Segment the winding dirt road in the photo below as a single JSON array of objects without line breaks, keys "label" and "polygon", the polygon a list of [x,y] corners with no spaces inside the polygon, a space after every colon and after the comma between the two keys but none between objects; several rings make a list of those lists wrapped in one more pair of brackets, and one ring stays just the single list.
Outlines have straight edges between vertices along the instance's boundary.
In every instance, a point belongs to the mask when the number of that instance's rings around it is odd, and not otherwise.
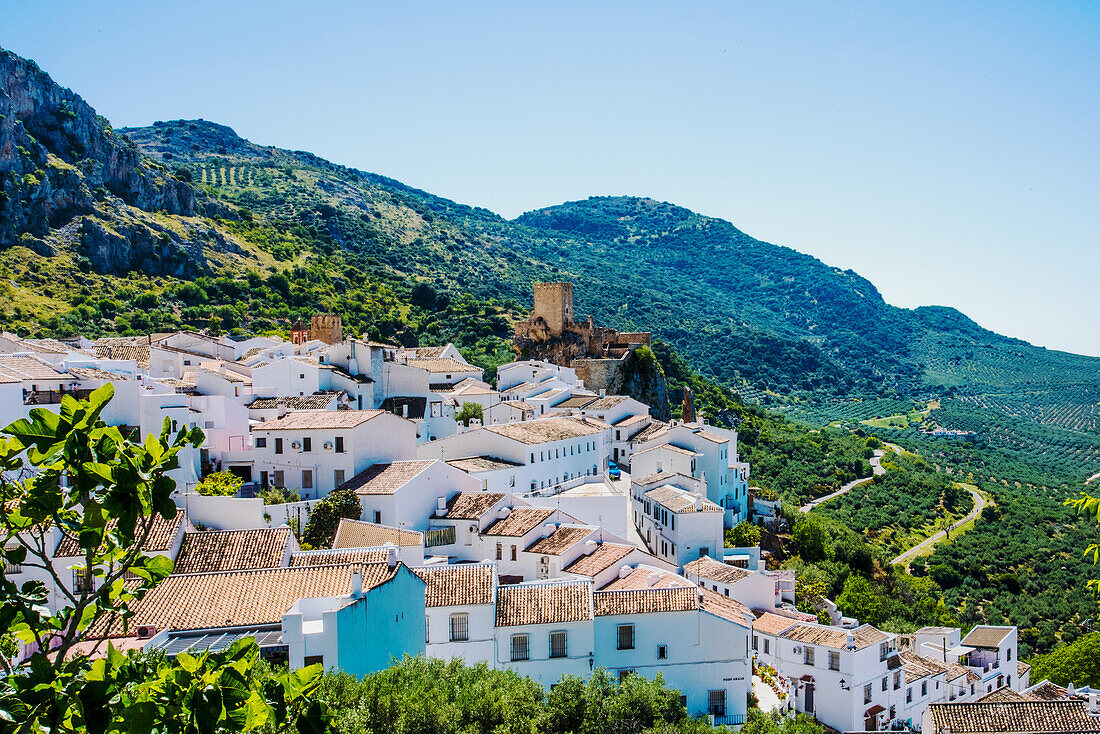
[{"label": "winding dirt road", "polygon": [[[907,571],[909,563],[923,551],[933,546],[945,537],[947,531],[940,531],[893,559],[892,564],[905,564]],[[976,518],[986,506],[986,501],[975,489],[967,487],[975,501],[972,511],[962,519],[954,523],[948,530],[952,531],[957,529],[964,524]]]},{"label": "winding dirt road", "polygon": [[871,477],[866,477],[854,480],[844,485],[837,491],[830,494],[813,500],[800,508],[801,512],[805,513],[809,512],[822,503],[829,501],[850,491],[856,487],[870,481],[875,476],[884,474],[885,472],[881,465],[881,460],[884,454],[884,450],[875,450],[874,455],[870,460],[873,472]]}]

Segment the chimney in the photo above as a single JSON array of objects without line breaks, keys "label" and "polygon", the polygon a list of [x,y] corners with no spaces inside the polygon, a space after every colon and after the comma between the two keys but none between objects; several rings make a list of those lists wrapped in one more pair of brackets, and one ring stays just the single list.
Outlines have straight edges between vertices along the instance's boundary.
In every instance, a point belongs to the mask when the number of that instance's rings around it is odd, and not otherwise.
[{"label": "chimney", "polygon": [[598,548],[598,543],[594,540],[589,540],[585,541],[584,550],[584,554],[589,555],[593,554]]},{"label": "chimney", "polygon": [[356,564],[352,566],[351,573],[351,585],[350,596],[357,597],[362,595],[362,568],[360,564]]},{"label": "chimney", "polygon": [[854,635],[851,631],[848,631],[846,635],[846,648],[849,650],[856,650],[856,645]]},{"label": "chimney", "polygon": [[544,532],[543,537],[547,537],[555,532],[557,526],[553,523],[546,523],[544,526]]},{"label": "chimney", "polygon": [[656,473],[659,474],[663,471],[663,461],[659,459],[658,458],[656,465]]},{"label": "chimney", "polygon": [[703,510],[704,504],[704,499],[701,493],[696,492],[695,497],[695,511],[700,512]]},{"label": "chimney", "polygon": [[618,576],[620,579],[624,579],[628,577],[632,573],[633,569],[627,565],[622,565],[619,570]]},{"label": "chimney", "polygon": [[437,504],[436,515],[439,517],[445,517],[448,511],[447,508],[447,503],[445,497],[438,497],[437,500]]},{"label": "chimney", "polygon": [[392,543],[385,544],[387,566],[391,569],[395,567],[398,561],[398,551],[397,546]]},{"label": "chimney", "polygon": [[651,587],[656,586],[659,582],[661,578],[661,574],[657,572],[653,572],[648,575],[647,581],[647,586]]},{"label": "chimney", "polygon": [[506,507],[501,507],[498,511],[498,519],[506,519],[510,516],[511,512],[511,508],[504,506]]}]

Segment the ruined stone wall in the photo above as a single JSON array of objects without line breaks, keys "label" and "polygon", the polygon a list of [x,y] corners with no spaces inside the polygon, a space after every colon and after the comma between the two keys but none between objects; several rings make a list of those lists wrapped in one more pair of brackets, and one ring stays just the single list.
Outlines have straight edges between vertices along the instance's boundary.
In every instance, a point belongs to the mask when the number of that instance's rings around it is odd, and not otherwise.
[{"label": "ruined stone wall", "polygon": [[583,358],[573,360],[572,365],[579,379],[583,380],[586,388],[595,391],[604,390],[614,395],[614,390],[622,381],[621,371],[622,363],[620,359],[603,359]]},{"label": "ruined stone wall", "polygon": [[651,346],[651,332],[619,332],[617,335],[617,343],[626,345],[637,344]]},{"label": "ruined stone wall", "polygon": [[339,343],[343,341],[342,327],[342,318],[334,314],[316,314],[311,317],[310,336],[311,339],[319,340],[331,345]]}]

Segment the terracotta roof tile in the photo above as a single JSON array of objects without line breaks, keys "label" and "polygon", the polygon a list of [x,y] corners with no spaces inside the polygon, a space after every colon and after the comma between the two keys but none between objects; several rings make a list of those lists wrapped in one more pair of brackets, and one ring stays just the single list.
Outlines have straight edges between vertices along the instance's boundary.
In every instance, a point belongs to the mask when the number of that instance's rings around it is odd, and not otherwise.
[{"label": "terracotta roof tile", "polygon": [[462,363],[450,358],[430,358],[426,359],[414,358],[409,358],[406,363],[410,366],[426,370],[431,373],[460,373],[473,372],[482,373],[481,368],[471,365]]},{"label": "terracotta roof tile", "polygon": [[982,703],[934,703],[929,705],[927,710],[933,734],[991,734],[998,732],[1060,733],[1089,734],[1100,732],[1100,720],[1089,716],[1084,702],[1079,700],[1055,701],[1025,701]]},{"label": "terracotta roof tile", "polygon": [[963,645],[972,647],[991,648],[997,648],[1004,639],[1010,635],[1013,630],[1009,627],[991,626],[980,625],[973,628],[962,641]]},{"label": "terracotta roof tile", "polygon": [[250,403],[247,407],[252,410],[263,410],[284,408],[288,410],[327,410],[339,393],[335,392],[326,392],[303,396],[288,396],[257,398]]},{"label": "terracotta roof tile", "polygon": [[25,380],[41,379],[50,380],[71,378],[71,376],[38,357],[27,355],[0,355],[0,366],[10,374]]},{"label": "terracotta roof tile", "polygon": [[704,556],[684,565],[684,572],[721,583],[731,585],[753,575],[752,571],[718,561],[708,556]]},{"label": "terracotta roof tile", "polygon": [[1062,700],[1068,698],[1068,689],[1046,680],[1032,688],[1025,694],[1025,698],[1050,701],[1055,700]]},{"label": "terracotta roof tile", "polygon": [[291,535],[290,527],[277,528],[185,533],[175,564],[174,573],[184,574],[281,567]]},{"label": "terracotta roof tile", "polygon": [[521,466],[521,464],[498,458],[489,456],[477,456],[464,458],[448,460],[447,463],[453,467],[468,473],[474,473],[478,472],[512,468]]},{"label": "terracotta roof tile", "polygon": [[[184,515],[183,511],[178,511],[174,519],[166,520],[158,514],[153,516],[151,530],[142,550],[148,553],[166,552],[171,549],[184,520]],[[68,558],[84,555],[75,536],[68,533],[64,533],[54,553],[54,558]],[[117,525],[117,521],[111,521],[108,526],[112,528]]]},{"label": "terracotta roof tile", "polygon": [[340,410],[336,411],[320,410],[299,410],[290,412],[278,419],[255,426],[253,430],[267,431],[272,430],[344,429],[356,427],[380,415],[385,415],[387,411],[377,410]]},{"label": "terracotta roof tile", "polygon": [[1006,702],[1021,701],[1026,700],[1024,695],[1005,685],[990,692],[974,700],[975,703],[985,703]]},{"label": "terracotta roof tile", "polygon": [[368,522],[346,519],[340,519],[333,544],[333,549],[356,548],[370,548],[381,547],[388,543],[403,547],[424,545],[424,537],[421,533]]},{"label": "terracotta roof tile", "polygon": [[700,588],[699,590],[702,596],[701,602],[703,611],[733,622],[747,628],[750,626],[749,621],[755,617],[750,609],[736,600],[706,589]]},{"label": "terracotta roof tile", "polygon": [[483,430],[529,445],[579,438],[596,434],[604,430],[604,426],[594,421],[570,417],[553,417],[524,422],[487,426]]},{"label": "terracotta roof tile", "polygon": [[591,555],[582,555],[562,570],[566,572],[586,576],[594,576],[613,566],[633,552],[636,548],[630,545],[614,543],[601,543]]},{"label": "terracotta roof tile", "polygon": [[402,461],[374,464],[339,486],[336,490],[353,490],[356,494],[365,495],[392,495],[433,464],[436,460],[421,460],[419,461]]},{"label": "terracotta roof tile", "polygon": [[448,500],[447,512],[445,516],[436,516],[442,519],[469,520],[477,520],[495,504],[507,496],[502,493],[478,492],[459,492]]},{"label": "terracotta roof tile", "polygon": [[538,624],[556,624],[588,620],[592,617],[591,582],[580,582],[558,582],[501,586],[497,589],[496,612],[496,627]]},{"label": "terracotta roof tile", "polygon": [[307,551],[301,551],[293,553],[290,562],[291,567],[344,565],[360,563],[368,564],[373,563],[381,563],[387,561],[387,551],[383,548],[378,547],[374,548],[354,548]]},{"label": "terracotta roof tile", "polygon": [[426,584],[425,606],[434,607],[485,604],[492,604],[494,600],[494,590],[497,570],[493,564],[469,564],[468,563],[421,567],[412,569]]},{"label": "terracotta roof tile", "polygon": [[639,565],[625,578],[617,578],[603,587],[602,591],[610,591],[657,588],[674,588],[679,587],[696,589],[696,585],[690,581],[674,573],[655,567],[644,565]]},{"label": "terracotta roof tile", "polygon": [[646,492],[644,496],[652,501],[660,504],[675,513],[696,512],[722,512],[721,508],[710,500],[702,497],[702,509],[696,510],[696,496],[689,491],[670,485],[666,485]]},{"label": "terracotta roof tile", "polygon": [[593,603],[596,616],[691,611],[699,608],[699,595],[697,587],[631,589],[620,591],[599,590],[593,593]]},{"label": "terracotta roof tile", "polygon": [[791,627],[799,623],[798,619],[783,616],[770,613],[764,613],[753,622],[753,629],[764,634],[775,636],[781,635],[785,631]]},{"label": "terracotta roof tile", "polygon": [[543,523],[556,512],[552,508],[531,507],[516,507],[511,509],[510,514],[505,518],[496,521],[485,530],[484,534],[492,536],[520,537]]},{"label": "terracotta roof tile", "polygon": [[575,526],[561,525],[548,536],[536,541],[526,549],[526,552],[544,555],[560,555],[595,532],[596,528],[588,526]]},{"label": "terracotta roof tile", "polygon": [[847,645],[847,636],[850,632],[853,636],[856,649],[861,649],[873,644],[888,640],[889,636],[873,627],[866,624],[849,631],[835,627],[805,623],[801,623],[783,633],[781,637],[806,643],[839,649],[845,649]]}]

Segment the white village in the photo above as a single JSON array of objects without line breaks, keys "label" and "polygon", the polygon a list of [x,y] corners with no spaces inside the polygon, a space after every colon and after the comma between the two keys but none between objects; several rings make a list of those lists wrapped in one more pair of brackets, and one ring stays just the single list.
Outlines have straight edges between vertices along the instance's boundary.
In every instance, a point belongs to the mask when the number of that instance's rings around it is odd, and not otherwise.
[{"label": "white village", "polygon": [[[573,320],[571,284],[537,284],[530,321],[517,327],[517,342],[570,334],[585,345],[584,353],[560,359],[525,358],[500,367],[490,379],[451,344],[409,347],[345,335],[338,315],[322,314],[292,327],[289,340],[261,336],[239,342],[192,331],[65,341],[0,335],[0,426],[26,417],[35,409],[58,411],[65,396],[81,398],[109,382],[115,393],[101,418],[136,439],[181,427],[201,428],[206,442],[183,453],[174,481],[175,520],[158,520],[143,549],[174,561],[173,573],[136,604],[127,626],[93,627],[81,645],[93,651],[106,637],[116,649],[160,651],[169,656],[223,649],[242,637],[255,637],[264,657],[297,668],[316,663],[358,675],[379,671],[406,655],[454,659],[517,671],[549,687],[564,675],[656,676],[680,692],[689,714],[709,716],[715,725],[741,725],[753,694],[761,708],[801,711],[838,732],[900,730],[942,734],[1011,705],[1016,715],[1043,722],[1097,714],[1098,691],[1031,680],[1028,665],[1019,660],[1016,627],[926,628],[901,636],[840,614],[826,598],[818,615],[797,610],[795,572],[771,567],[761,547],[725,547],[725,531],[741,523],[776,522],[777,502],[753,494],[750,466],[739,459],[737,428],[720,427],[686,403],[679,419],[659,420],[637,399],[613,392],[615,366],[650,343],[647,333],[621,333]],[[53,571],[7,563],[8,579],[46,583],[51,611],[63,607],[75,589],[94,588],[98,577],[82,566],[83,552],[73,534],[51,527],[37,540],[52,549]],[[318,504],[334,493],[350,493],[359,501],[358,517],[341,517],[329,547],[308,547],[301,536]],[[228,474],[240,485],[230,494],[200,492],[204,478]],[[24,645],[12,663],[36,652]]]}]

